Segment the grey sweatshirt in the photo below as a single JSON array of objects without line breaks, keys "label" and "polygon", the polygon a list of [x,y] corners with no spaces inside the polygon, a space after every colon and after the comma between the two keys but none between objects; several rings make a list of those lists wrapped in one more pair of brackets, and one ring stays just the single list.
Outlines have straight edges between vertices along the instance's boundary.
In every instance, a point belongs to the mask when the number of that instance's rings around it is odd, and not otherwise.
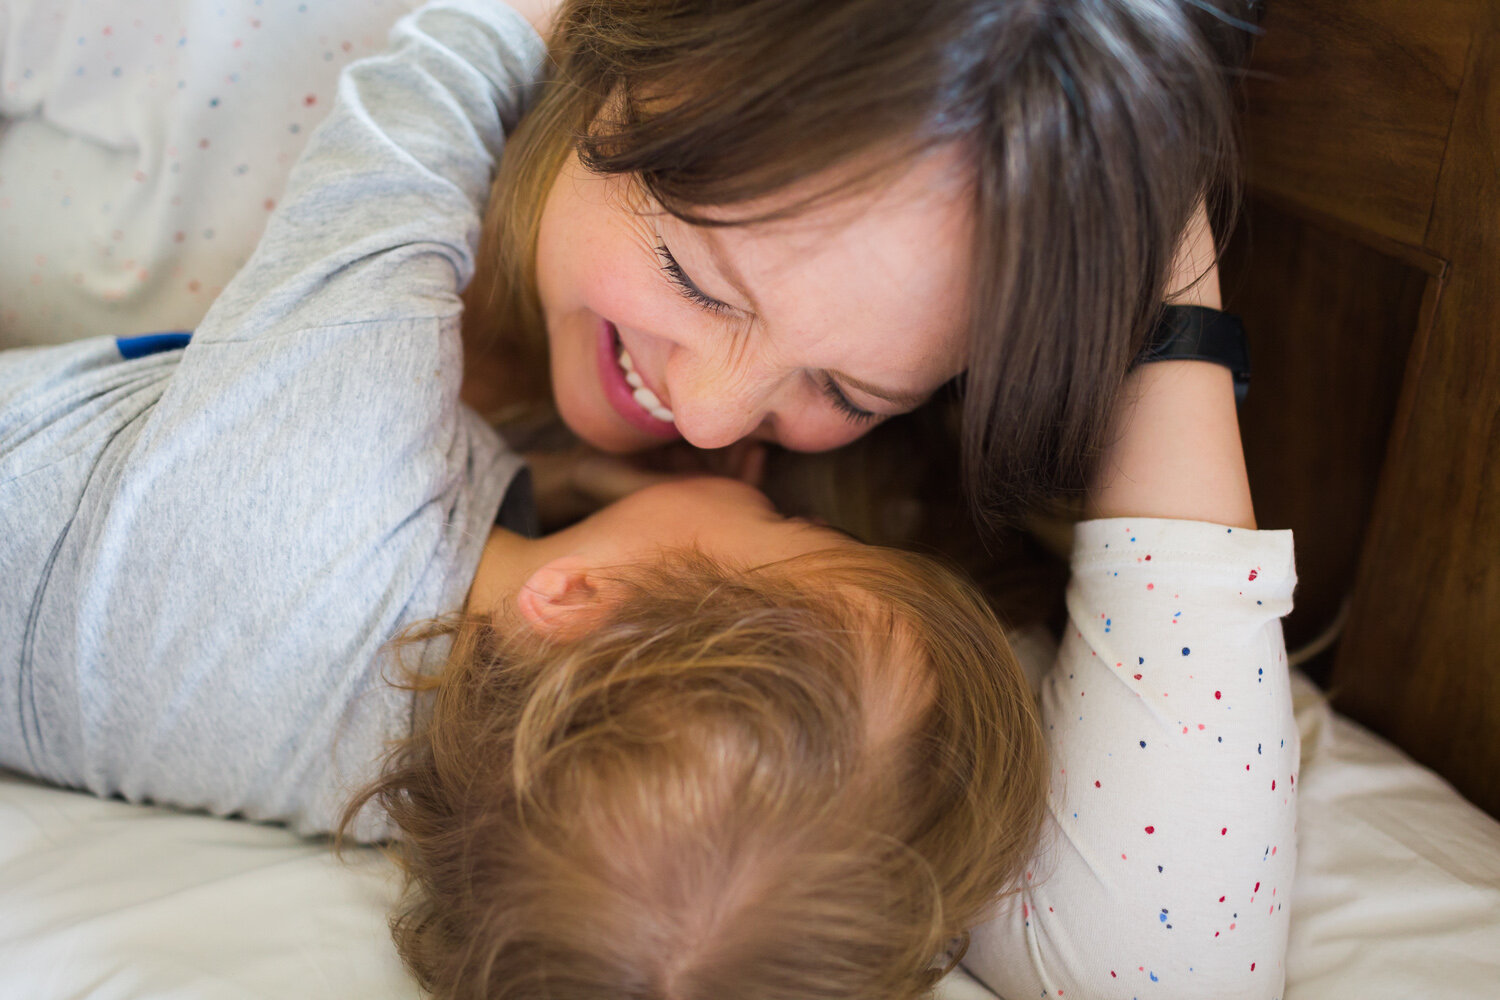
[{"label": "grey sweatshirt", "polygon": [[[351,789],[374,776],[384,743],[410,729],[412,697],[382,682],[395,666],[384,644],[405,626],[461,608],[491,526],[511,485],[523,491],[521,460],[458,398],[461,364],[459,291],[472,275],[481,208],[506,131],[515,125],[544,54],[539,37],[519,15],[496,0],[443,0],[397,23],[389,53],[347,67],[332,112],[310,141],[257,250],[190,339],[97,338],[59,347],[0,352],[0,765],[99,794],[287,823],[303,833],[331,830]],[[372,808],[354,830],[366,839],[389,832]],[[443,650],[425,649],[417,657],[434,663]]]}]

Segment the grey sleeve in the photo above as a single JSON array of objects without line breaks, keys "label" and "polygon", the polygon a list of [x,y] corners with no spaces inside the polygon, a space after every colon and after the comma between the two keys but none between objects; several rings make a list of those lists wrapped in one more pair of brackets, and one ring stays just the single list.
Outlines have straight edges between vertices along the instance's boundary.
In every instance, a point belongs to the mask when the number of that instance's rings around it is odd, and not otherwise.
[{"label": "grey sleeve", "polygon": [[461,607],[494,515],[522,462],[457,398],[461,372],[458,292],[472,274],[480,211],[507,128],[515,125],[544,54],[538,37],[518,14],[494,0],[447,0],[428,5],[395,25],[391,52],[347,67],[331,114],[312,138],[254,256],[209,311],[156,403],[115,438],[97,468],[54,562],[30,648],[55,661],[42,672],[76,687],[79,721],[72,752],[84,784],[97,792],[289,822],[303,831],[328,830],[349,787],[371,777],[374,753],[407,722],[410,700],[381,682],[382,646],[405,626]]}]

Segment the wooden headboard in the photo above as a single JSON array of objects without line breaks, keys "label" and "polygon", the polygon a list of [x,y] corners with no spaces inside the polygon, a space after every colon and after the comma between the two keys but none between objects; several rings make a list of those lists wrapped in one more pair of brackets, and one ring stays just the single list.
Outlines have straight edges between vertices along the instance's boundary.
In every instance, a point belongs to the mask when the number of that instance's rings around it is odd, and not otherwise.
[{"label": "wooden headboard", "polygon": [[1348,603],[1340,639],[1320,665],[1338,708],[1396,742],[1492,814],[1500,815],[1500,5],[1487,0],[1269,0],[1247,87],[1248,204],[1223,264],[1227,307],[1246,317],[1256,373],[1244,416],[1247,455],[1261,524],[1296,529],[1300,580],[1297,611],[1287,620],[1288,645],[1295,648],[1330,628]]}]

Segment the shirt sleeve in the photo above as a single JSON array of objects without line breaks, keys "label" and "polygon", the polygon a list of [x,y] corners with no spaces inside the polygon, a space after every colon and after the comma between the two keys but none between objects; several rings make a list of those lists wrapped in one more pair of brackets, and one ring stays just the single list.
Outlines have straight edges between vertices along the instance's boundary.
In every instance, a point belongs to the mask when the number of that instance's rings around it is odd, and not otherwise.
[{"label": "shirt sleeve", "polygon": [[212,307],[148,408],[118,432],[103,453],[55,558],[37,612],[31,671],[77,687],[76,771],[93,791],[290,823],[302,831],[327,830],[347,789],[368,779],[384,739],[396,735],[411,702],[379,681],[386,642],[410,624],[461,608],[500,501],[523,463],[457,398],[462,364],[459,291],[472,274],[481,210],[507,129],[517,123],[544,54],[540,39],[520,15],[496,0],[446,0],[423,7],[394,26],[389,53],[348,66],[328,117],[311,138],[256,252]]},{"label": "shirt sleeve", "polygon": [[1141,998],[1278,998],[1281,994],[1295,856],[1297,738],[1280,618],[1291,610],[1295,574],[1290,531],[1250,531],[1205,523],[1147,519],[1108,519],[1078,525],[1067,602],[1069,621],[1055,665],[1043,682],[1040,699],[1052,771],[1043,845],[1020,890],[1006,897],[993,920],[976,929],[964,965],[1006,1000],[1039,997]]}]

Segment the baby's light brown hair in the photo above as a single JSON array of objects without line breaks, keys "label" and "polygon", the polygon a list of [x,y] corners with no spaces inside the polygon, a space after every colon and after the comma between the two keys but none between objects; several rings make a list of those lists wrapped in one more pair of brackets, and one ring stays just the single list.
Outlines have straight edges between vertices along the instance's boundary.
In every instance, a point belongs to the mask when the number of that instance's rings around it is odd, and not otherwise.
[{"label": "baby's light brown hair", "polygon": [[930,559],[892,550],[851,544],[745,573],[685,552],[618,574],[607,613],[582,634],[542,638],[517,621],[454,620],[423,633],[452,640],[447,666],[439,676],[411,678],[424,718],[394,750],[381,777],[350,804],[344,826],[373,799],[401,831],[395,851],[405,870],[408,892],[391,925],[401,956],[426,990],[452,1000],[789,1000],[793,998],[903,998],[923,995],[963,952],[967,931],[1011,885],[1034,848],[1043,801],[1043,746],[1034,703],[997,622],[974,589]]}]

